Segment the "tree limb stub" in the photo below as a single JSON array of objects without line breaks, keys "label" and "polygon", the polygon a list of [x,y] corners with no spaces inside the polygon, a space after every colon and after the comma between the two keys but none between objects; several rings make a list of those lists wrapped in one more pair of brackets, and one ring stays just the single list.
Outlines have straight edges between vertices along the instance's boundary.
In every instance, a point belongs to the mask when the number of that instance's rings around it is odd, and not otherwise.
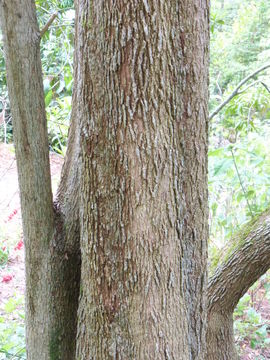
[{"label": "tree limb stub", "polygon": [[[238,90],[249,80],[255,76],[259,73],[270,67],[270,64],[267,64],[263,66],[256,70],[252,73],[246,77],[240,82],[229,96],[212,112],[209,117],[210,120],[220,112],[233,98],[243,92]],[[247,86],[246,90],[248,88]]]}]

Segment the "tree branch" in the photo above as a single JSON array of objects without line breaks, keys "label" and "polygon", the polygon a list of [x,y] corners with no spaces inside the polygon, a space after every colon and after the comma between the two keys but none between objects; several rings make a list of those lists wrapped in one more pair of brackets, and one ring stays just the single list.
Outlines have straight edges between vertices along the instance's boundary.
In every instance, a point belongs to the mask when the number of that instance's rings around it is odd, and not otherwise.
[{"label": "tree branch", "polygon": [[256,81],[255,81],[248,85],[242,90],[238,92],[238,96],[239,95],[245,92],[251,87],[255,86],[257,84],[262,82],[258,80]]},{"label": "tree branch", "polygon": [[[259,73],[266,69],[270,67],[270,64],[267,64],[262,67],[256,70],[241,81],[236,87],[230,95],[226,98],[224,102],[223,102],[210,114],[209,118],[210,120],[216,115],[236,96],[240,93],[239,91],[242,86],[249,80],[255,76]],[[265,85],[263,82],[262,84],[265,86]]]},{"label": "tree branch", "polygon": [[268,93],[270,93],[270,89],[269,88],[264,82],[260,82],[265,88],[266,89]]},{"label": "tree branch", "polygon": [[50,26],[58,15],[58,12],[57,12],[53,14],[52,15],[49,19],[47,23],[46,22],[45,26],[41,29],[40,34],[41,39],[43,36],[49,28]]},{"label": "tree branch", "polygon": [[208,291],[209,301],[209,311],[213,311],[213,308],[220,309],[224,312],[228,311],[232,312],[240,299],[253,283],[259,279],[270,267],[270,208],[257,218],[252,220],[239,231],[230,243],[228,249],[222,249],[222,255],[219,260],[219,263],[209,281]]}]

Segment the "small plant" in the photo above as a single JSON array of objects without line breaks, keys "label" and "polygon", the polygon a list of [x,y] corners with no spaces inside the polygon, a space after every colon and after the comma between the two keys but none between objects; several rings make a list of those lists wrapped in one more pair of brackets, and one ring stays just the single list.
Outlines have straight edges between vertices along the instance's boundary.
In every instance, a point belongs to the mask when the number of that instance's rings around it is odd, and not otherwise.
[{"label": "small plant", "polygon": [[24,314],[21,310],[21,306],[23,303],[23,298],[21,297],[17,298],[13,297],[6,302],[4,306],[4,313],[3,317],[0,317],[0,360],[13,359],[26,359],[25,342],[24,315]]},{"label": "small plant", "polygon": [[236,309],[234,313],[234,327],[236,339],[237,343],[244,342],[248,342],[252,349],[262,348],[260,349],[268,348],[270,344],[270,338],[268,337],[269,329],[269,325],[265,319],[261,316],[260,309],[259,290],[264,289],[263,295],[264,299],[268,297],[268,283],[263,284],[267,279],[268,274],[267,274],[253,285],[249,291],[249,293],[246,293],[240,300]]}]

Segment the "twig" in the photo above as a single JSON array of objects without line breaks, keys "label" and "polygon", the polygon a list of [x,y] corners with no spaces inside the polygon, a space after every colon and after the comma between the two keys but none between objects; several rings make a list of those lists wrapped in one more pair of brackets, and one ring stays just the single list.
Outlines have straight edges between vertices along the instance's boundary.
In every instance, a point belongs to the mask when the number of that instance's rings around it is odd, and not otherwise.
[{"label": "twig", "polygon": [[250,204],[248,200],[247,194],[244,187],[240,174],[238,168],[234,154],[233,149],[231,149],[231,152],[234,164],[237,174],[240,184],[241,187],[245,198],[250,212],[253,219],[254,216],[250,205]]},{"label": "twig", "polygon": [[265,87],[268,92],[269,94],[270,92],[270,91],[267,85],[263,82],[260,83]]},{"label": "twig", "polygon": [[9,167],[4,170],[4,171],[0,176],[0,182],[2,179],[11,168],[12,168],[15,161],[15,156],[11,163]]},{"label": "twig", "polygon": [[222,91],[220,87],[218,82],[220,77],[220,73],[219,73],[216,80],[216,85],[218,89],[220,97],[222,97],[223,93],[222,95]]},{"label": "twig", "polygon": [[[253,73],[249,75],[241,81],[233,91],[227,98],[226,100],[219,105],[209,117],[210,120],[216,115],[220,112],[220,110],[230,102],[235,96],[239,94],[239,89],[249,80],[259,73],[266,69],[270,67],[270,64],[267,64],[253,72]],[[263,85],[268,89],[265,85],[263,82]]]},{"label": "twig", "polygon": [[251,87],[255,86],[257,84],[262,82],[258,80],[256,81],[255,81],[247,86],[242,90],[238,92],[238,96],[239,95],[245,92]]},{"label": "twig", "polygon": [[53,14],[52,15],[49,19],[47,23],[45,25],[41,30],[40,33],[40,37],[42,37],[46,32],[49,28],[50,26],[58,15],[58,12],[57,12]]},{"label": "twig", "polygon": [[238,94],[242,94],[243,93],[251,87],[257,84],[259,84],[263,85],[265,89],[266,89],[269,94],[270,92],[270,90],[266,83],[263,82],[259,80],[256,81],[246,87],[242,90],[238,92]]}]

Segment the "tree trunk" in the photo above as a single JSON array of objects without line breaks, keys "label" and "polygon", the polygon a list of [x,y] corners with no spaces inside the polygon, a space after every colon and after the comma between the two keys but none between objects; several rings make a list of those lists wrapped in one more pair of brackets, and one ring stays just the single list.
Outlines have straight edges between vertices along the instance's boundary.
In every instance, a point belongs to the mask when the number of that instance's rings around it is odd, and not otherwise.
[{"label": "tree trunk", "polygon": [[[77,359],[164,359],[199,360],[205,358],[206,289],[207,223],[207,154],[208,16],[209,6],[206,0],[198,7],[195,0],[169,2],[148,0],[112,1],[77,1],[75,56],[75,76],[72,117],[67,153],[57,200],[53,206],[49,169],[48,145],[39,48],[40,37],[36,19],[34,0],[0,0],[0,18],[3,31],[19,178],[26,256],[26,323],[28,359],[75,359],[76,331],[77,335]],[[241,231],[221,258],[208,286],[207,360],[237,360],[233,334],[233,311],[241,296],[270,266],[270,214],[269,210]],[[80,281],[80,245],[82,252],[81,294],[77,321],[77,310]]]},{"label": "tree trunk", "polygon": [[220,258],[219,263],[209,281],[208,294],[209,307],[208,308],[208,327],[207,336],[208,360],[236,360],[238,357],[234,342],[233,325],[233,312],[239,300],[246,292],[270,267],[270,211],[266,210],[262,215],[245,226],[241,230],[230,243],[228,249],[223,250]]},{"label": "tree trunk", "polygon": [[206,299],[205,294],[208,227],[207,194],[207,157],[208,29],[209,5],[207,1],[202,1],[199,6],[195,0],[170,1],[90,1],[82,0],[77,2],[80,50],[78,57],[82,80],[78,85],[81,98],[78,116],[82,121],[82,171],[80,216],[81,220],[81,243],[82,261],[81,294],[78,316],[77,359],[173,359],[204,359],[205,337]]},{"label": "tree trunk", "polygon": [[235,345],[235,341],[233,327],[233,312],[222,311],[222,309],[217,309],[219,310],[210,311],[208,317],[207,343],[207,360],[234,360],[239,359],[237,351]]},{"label": "tree trunk", "polygon": [[[27,356],[28,360],[72,359],[75,347],[76,319],[79,285],[79,251],[78,218],[76,195],[78,187],[76,183],[72,185],[72,176],[65,185],[64,180],[59,195],[60,200],[63,193],[67,192],[67,198],[54,207],[52,198],[49,163],[49,157],[45,110],[39,45],[40,37],[36,18],[35,5],[34,1],[28,0],[0,0],[0,17],[4,40],[7,70],[8,87],[12,113],[15,145],[20,191],[25,248],[26,276],[26,326]],[[65,164],[63,179],[76,162],[75,155]]]}]

